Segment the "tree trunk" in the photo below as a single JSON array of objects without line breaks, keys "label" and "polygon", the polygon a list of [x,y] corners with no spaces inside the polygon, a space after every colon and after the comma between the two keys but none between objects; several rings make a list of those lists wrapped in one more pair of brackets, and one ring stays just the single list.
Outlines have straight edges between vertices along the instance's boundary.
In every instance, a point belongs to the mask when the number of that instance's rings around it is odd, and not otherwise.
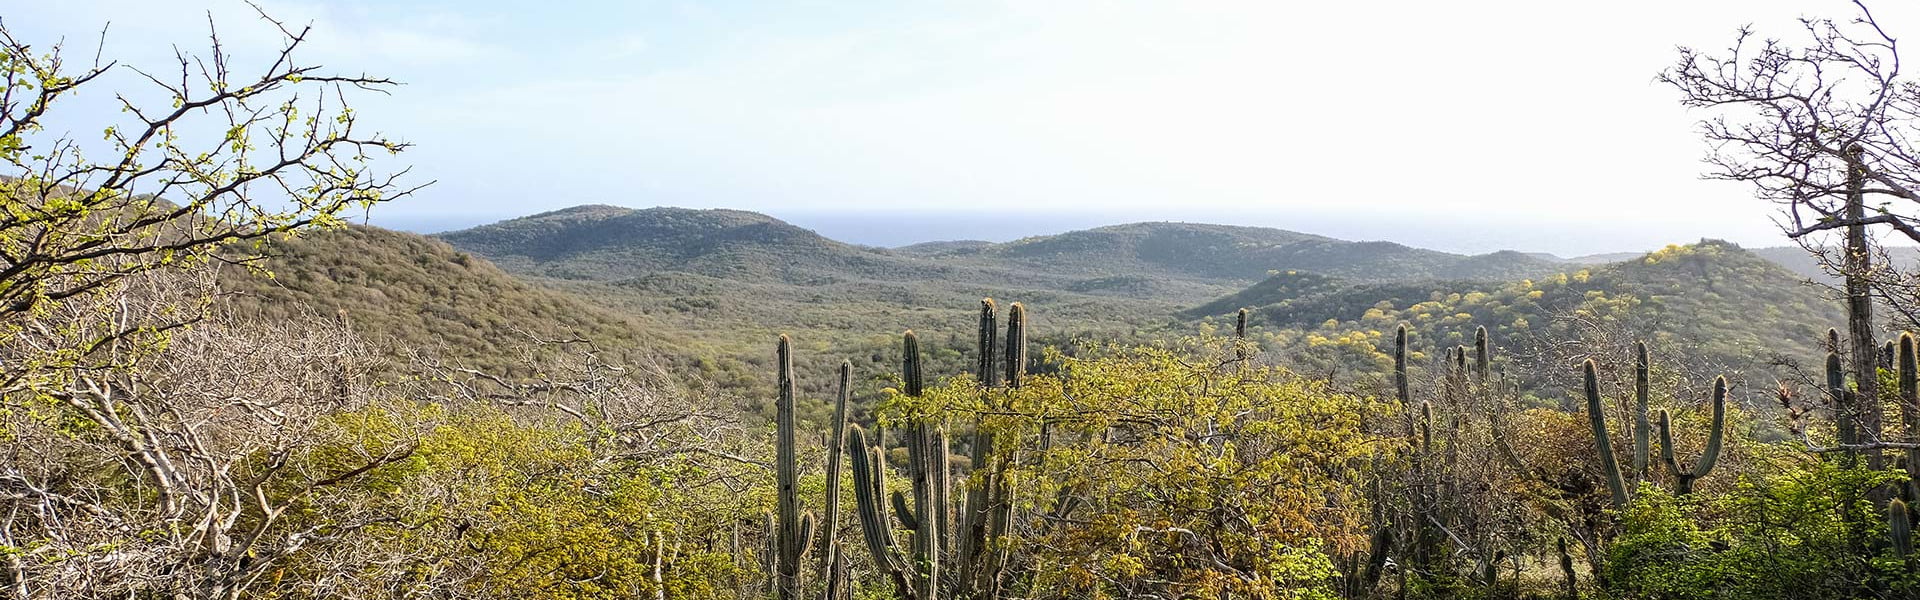
[{"label": "tree trunk", "polygon": [[[1856,390],[1855,401],[1845,409],[1853,413],[1864,443],[1879,442],[1882,435],[1882,409],[1878,392],[1878,364],[1879,346],[1875,343],[1872,325],[1872,298],[1868,287],[1872,261],[1867,241],[1864,208],[1864,183],[1863,152],[1857,145],[1848,149],[1850,159],[1846,205],[1846,217],[1850,223],[1847,228],[1843,273],[1847,305],[1851,360],[1853,364]],[[1884,466],[1882,450],[1874,449],[1866,451],[1868,467],[1877,470]],[[1884,498],[1876,493],[1876,501],[1884,503]]]}]

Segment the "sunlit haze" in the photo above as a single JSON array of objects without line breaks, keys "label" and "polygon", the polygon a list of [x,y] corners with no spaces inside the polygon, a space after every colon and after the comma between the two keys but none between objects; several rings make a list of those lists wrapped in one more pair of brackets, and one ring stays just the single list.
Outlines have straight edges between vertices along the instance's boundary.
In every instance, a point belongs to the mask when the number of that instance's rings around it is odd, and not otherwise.
[{"label": "sunlit haze", "polygon": [[[1526,250],[1572,254],[1640,250],[1712,236],[1756,246],[1785,244],[1770,220],[1776,213],[1741,184],[1699,180],[1704,147],[1675,92],[1653,81],[1682,45],[1722,49],[1742,23],[1768,33],[1792,34],[1798,15],[1848,17],[1854,7],[1836,0],[1566,3],[1306,2],[397,2],[390,1],[264,2],[278,18],[315,27],[306,60],[405,81],[392,96],[358,100],[367,121],[418,146],[402,156],[431,188],[375,211],[373,223],[430,232],[581,204],[739,208],[770,213],[849,242],[884,245],[953,238],[1003,239],[1131,220],[1180,220],[1271,226],[1355,239],[1382,239],[1453,251]],[[91,50],[107,18],[106,55],[165,69],[173,47],[203,41],[208,12],[241,59],[272,48],[273,33],[239,0],[204,3],[111,0],[22,3],[7,9],[6,24],[19,36]],[[1879,17],[1894,35],[1920,33],[1920,4],[1881,3]],[[112,98],[94,96],[76,106],[100,108]]]}]

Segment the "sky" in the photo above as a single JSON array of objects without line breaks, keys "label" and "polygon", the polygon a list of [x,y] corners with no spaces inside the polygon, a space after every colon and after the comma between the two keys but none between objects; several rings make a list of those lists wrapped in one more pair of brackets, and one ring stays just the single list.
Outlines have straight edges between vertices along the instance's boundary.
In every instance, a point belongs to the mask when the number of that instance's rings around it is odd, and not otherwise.
[{"label": "sky", "polygon": [[[314,26],[301,59],[343,72],[380,74],[406,83],[391,95],[354,98],[365,122],[414,145],[391,166],[412,165],[415,182],[435,182],[415,196],[376,208],[372,223],[421,231],[455,228],[581,204],[734,208],[766,212],[849,242],[888,246],[933,239],[1006,239],[1110,223],[1170,220],[1258,225],[1466,252],[1518,249],[1567,255],[1645,250],[1711,236],[1758,247],[1787,243],[1772,222],[1776,210],[1739,183],[1702,181],[1697,121],[1654,76],[1674,60],[1676,45],[1723,49],[1743,23],[1766,33],[1791,33],[1797,16],[1850,17],[1855,9],[1842,0],[1626,0],[1615,2],[900,0],[886,2],[263,0],[260,6],[280,20]],[[104,56],[165,69],[174,47],[203,48],[210,17],[235,56],[264,58],[276,34],[241,0],[64,0],[7,4],[0,17],[17,38],[93,49],[105,25]],[[1920,3],[1879,1],[1873,10],[1892,34],[1920,31]],[[96,93],[53,122],[86,133],[111,96]]]}]

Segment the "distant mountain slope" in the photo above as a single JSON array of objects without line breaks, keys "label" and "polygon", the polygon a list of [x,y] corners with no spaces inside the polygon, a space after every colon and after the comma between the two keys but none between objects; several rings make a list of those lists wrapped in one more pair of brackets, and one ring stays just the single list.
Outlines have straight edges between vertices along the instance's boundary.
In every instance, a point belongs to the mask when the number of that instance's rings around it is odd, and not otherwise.
[{"label": "distant mountain slope", "polygon": [[[990,287],[1026,287],[1109,295],[1145,292],[1164,300],[1193,301],[1253,282],[1276,270],[1306,270],[1370,281],[1442,279],[1507,279],[1554,272],[1556,263],[1516,252],[1464,256],[1382,242],[1352,242],[1269,228],[1162,222],[1125,224],[995,244],[975,241],[933,242],[889,250],[844,244],[762,214],[741,211],[581,206],[439,235],[454,246],[486,257],[511,271],[560,279],[614,281],[676,271],[743,282],[825,285],[846,281],[911,281],[964,282]],[[1168,286],[1169,281],[1202,286]]]},{"label": "distant mountain slope", "polygon": [[1634,339],[1650,339],[1665,353],[1680,355],[1707,368],[1761,370],[1773,356],[1812,360],[1825,329],[1843,322],[1838,306],[1797,274],[1727,242],[1705,241],[1697,244],[1671,247],[1630,260],[1533,279],[1497,284],[1450,282],[1422,284],[1352,282],[1304,272],[1282,273],[1249,288],[1186,312],[1188,316],[1226,315],[1242,307],[1254,307],[1256,325],[1310,332],[1320,340],[1366,340],[1377,347],[1401,321],[1410,324],[1428,348],[1470,344],[1474,326],[1487,326],[1499,344],[1537,345],[1532,351],[1551,353],[1550,342],[1602,338],[1615,345]]},{"label": "distant mountain slope", "polygon": [[611,349],[639,349],[662,344],[661,333],[569,296],[522,282],[482,259],[457,251],[443,242],[418,235],[364,226],[351,226],[341,230],[313,232],[294,239],[275,243],[266,250],[273,256],[266,264],[272,278],[230,268],[221,274],[222,287],[239,293],[231,303],[235,312],[259,318],[278,318],[301,312],[328,317],[343,309],[359,333],[419,350],[435,350],[449,358],[491,368],[504,368],[516,362],[511,349],[532,334],[549,339],[585,338]]},{"label": "distant mountain slope", "polygon": [[[1838,283],[1838,279],[1824,270],[1817,259],[1805,249],[1795,246],[1780,246],[1754,249],[1755,254],[1781,265],[1805,278],[1820,282],[1831,283]],[[1907,246],[1884,247],[1888,256],[1902,269],[1912,269],[1920,264],[1920,248]]]},{"label": "distant mountain slope", "polygon": [[1552,272],[1557,267],[1551,262],[1517,252],[1499,252],[1475,257],[1414,248],[1391,242],[1350,242],[1320,236],[1268,228],[1163,222],[1119,225],[1026,239],[979,249],[978,256],[1003,258],[1027,266],[1066,272],[1117,274],[1154,274],[1168,277],[1225,280],[1255,280],[1279,270],[1301,270],[1372,281],[1443,279],[1504,279]]},{"label": "distant mountain slope", "polygon": [[912,264],[888,252],[831,241],[813,232],[758,213],[730,210],[699,210],[675,208],[630,209],[606,206],[581,206],[438,235],[455,246],[487,257],[508,269],[564,279],[615,280],[668,271],[676,271],[749,282],[781,282],[810,285],[838,276],[857,276],[931,278],[941,275],[937,266]]}]

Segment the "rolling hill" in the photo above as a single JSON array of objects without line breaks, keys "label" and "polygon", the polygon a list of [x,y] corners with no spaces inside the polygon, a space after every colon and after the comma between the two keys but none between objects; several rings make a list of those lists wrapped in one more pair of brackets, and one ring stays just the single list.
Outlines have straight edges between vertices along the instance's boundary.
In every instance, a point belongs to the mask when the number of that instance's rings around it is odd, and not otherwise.
[{"label": "rolling hill", "polygon": [[[1260,328],[1295,332],[1276,347],[1302,347],[1305,339],[1391,329],[1390,321],[1406,320],[1437,345],[1462,343],[1471,323],[1489,325],[1506,345],[1539,345],[1550,336],[1575,335],[1568,322],[1583,319],[1637,335],[1658,335],[1713,362],[1758,369],[1759,350],[1791,339],[1805,345],[1838,320],[1835,305],[1803,281],[1818,274],[1814,263],[1795,248],[1746,249],[1713,240],[1645,255],[1600,255],[1570,259],[1509,251],[1470,256],[1413,248],[1389,242],[1354,242],[1271,228],[1165,222],[1132,223],[1003,242],[943,241],[886,249],[842,243],[763,214],[739,210],[642,209],[590,204],[428,237],[357,225],[277,243],[269,280],[234,270],[224,278],[240,295],[234,308],[267,317],[348,310],[361,331],[413,347],[433,347],[470,362],[506,365],[504,344],[527,337],[584,338],[611,348],[663,348],[721,380],[752,380],[765,340],[783,331],[812,338],[821,353],[862,356],[880,370],[891,361],[891,331],[965,331],[974,302],[985,296],[1029,303],[1055,340],[1176,331],[1245,306],[1257,307]],[[1806,353],[1788,349],[1773,354],[1805,358]]]},{"label": "rolling hill", "polygon": [[517,364],[511,348],[534,336],[549,339],[587,339],[606,349],[640,351],[664,346],[673,336],[631,317],[619,315],[576,298],[517,279],[482,259],[425,236],[355,225],[275,242],[266,249],[271,258],[264,265],[271,277],[232,267],[221,272],[221,287],[233,293],[229,308],[244,317],[274,319],[301,313],[328,316],[344,310],[357,333],[394,347],[430,351],[447,358],[486,368],[503,369]]},{"label": "rolling hill", "polygon": [[1272,338],[1277,345],[1298,349],[1349,344],[1387,350],[1394,326],[1405,321],[1428,350],[1470,344],[1474,326],[1487,326],[1496,343],[1535,359],[1535,364],[1563,364],[1564,369],[1537,379],[1561,381],[1586,354],[1564,353],[1560,348],[1579,347],[1617,358],[1634,339],[1646,339],[1666,360],[1691,366],[1689,371],[1747,373],[1762,381],[1783,361],[1815,365],[1826,328],[1844,323],[1839,305],[1800,275],[1731,243],[1709,240],[1690,245],[1674,246],[1630,260],[1573,270],[1545,277],[1501,283],[1450,281],[1414,284],[1355,282],[1305,272],[1281,273],[1239,292],[1184,312],[1190,318],[1218,317],[1252,306],[1256,326],[1300,333]]},{"label": "rolling hill", "polygon": [[1133,223],[997,243],[974,241],[929,242],[890,250],[845,244],[765,215],[745,211],[668,208],[632,209],[607,206],[580,206],[443,234],[439,238],[518,273],[569,280],[620,282],[676,272],[738,282],[818,286],[857,281],[955,282],[1010,289],[1038,288],[1096,295],[1119,295],[1177,302],[1196,302],[1252,283],[1277,270],[1306,270],[1367,281],[1447,279],[1507,279],[1551,273],[1559,264],[1513,251],[1469,256],[1413,248],[1389,242],[1352,242],[1277,229],[1169,222]]}]

